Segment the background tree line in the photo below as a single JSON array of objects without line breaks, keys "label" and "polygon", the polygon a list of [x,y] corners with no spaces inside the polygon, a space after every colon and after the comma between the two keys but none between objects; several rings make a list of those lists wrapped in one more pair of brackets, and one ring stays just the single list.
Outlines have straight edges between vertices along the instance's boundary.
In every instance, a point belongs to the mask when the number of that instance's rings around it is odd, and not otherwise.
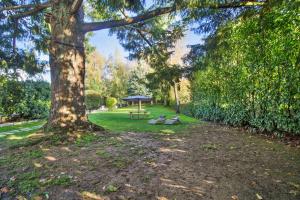
[{"label": "background tree line", "polygon": [[122,98],[123,98],[129,95],[133,96],[136,95],[145,95],[152,96],[152,94],[147,86],[146,87],[147,82],[145,77],[147,70],[147,66],[143,65],[140,63],[126,63],[122,58],[119,52],[115,51],[114,55],[110,55],[107,59],[95,50],[94,50],[88,54],[86,72],[86,85],[85,89],[86,99],[85,98],[87,109],[89,110],[98,108],[102,105],[106,105],[113,100],[107,98],[115,98],[118,104],[122,104]]}]

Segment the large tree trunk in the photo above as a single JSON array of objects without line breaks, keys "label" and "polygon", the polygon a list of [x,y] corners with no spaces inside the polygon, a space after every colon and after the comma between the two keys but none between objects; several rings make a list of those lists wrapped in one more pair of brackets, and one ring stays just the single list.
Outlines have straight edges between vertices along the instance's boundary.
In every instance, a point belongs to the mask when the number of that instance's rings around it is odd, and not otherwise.
[{"label": "large tree trunk", "polygon": [[74,14],[71,14],[71,10],[72,0],[62,0],[57,4],[53,4],[52,11],[52,16],[50,21],[51,29],[51,41],[49,50],[50,54],[51,87],[51,107],[49,119],[46,128],[51,130],[62,131],[77,130],[87,127],[87,118],[85,110],[84,95],[85,60],[84,45],[84,34],[81,29],[81,25],[83,21],[83,12],[82,8]]}]

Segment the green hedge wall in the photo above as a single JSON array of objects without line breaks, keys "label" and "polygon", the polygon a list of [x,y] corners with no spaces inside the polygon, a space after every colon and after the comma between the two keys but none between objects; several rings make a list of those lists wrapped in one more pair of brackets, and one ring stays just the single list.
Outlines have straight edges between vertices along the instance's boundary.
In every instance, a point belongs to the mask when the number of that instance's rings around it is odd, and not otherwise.
[{"label": "green hedge wall", "polygon": [[300,41],[299,37],[300,29],[300,19],[297,6],[295,1],[273,1],[272,5],[259,10],[248,12],[236,20],[228,23],[218,29],[217,33],[213,36],[207,39],[205,45],[207,50],[203,56],[198,56],[195,66],[199,69],[194,75],[192,83],[193,103],[193,112],[197,117],[215,121],[221,121],[231,125],[242,126],[250,126],[262,131],[268,131],[280,133],[285,133],[300,134],[300,54]]},{"label": "green hedge wall", "polygon": [[1,114],[10,117],[28,119],[38,119],[45,118],[48,116],[50,105],[50,83],[43,81],[19,81],[6,79],[6,80],[3,79],[1,83],[0,94],[0,110]]}]

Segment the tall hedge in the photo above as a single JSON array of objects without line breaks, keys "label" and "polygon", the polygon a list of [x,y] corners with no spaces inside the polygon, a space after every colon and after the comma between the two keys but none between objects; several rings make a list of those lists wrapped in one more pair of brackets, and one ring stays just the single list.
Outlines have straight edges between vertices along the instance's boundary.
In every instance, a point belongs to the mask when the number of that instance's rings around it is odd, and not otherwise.
[{"label": "tall hedge", "polygon": [[101,94],[99,92],[91,90],[87,90],[85,96],[85,102],[87,110],[99,109],[97,108],[99,108],[102,103],[103,105]]},{"label": "tall hedge", "polygon": [[299,37],[300,29],[300,21],[299,10],[296,1],[274,1],[274,4],[257,11],[247,12],[239,18],[219,28],[216,34],[206,40],[205,46],[206,52],[201,56],[197,57],[195,66],[199,69],[194,75],[194,79],[192,84],[194,112],[197,117],[217,121],[222,121],[234,125],[243,126],[245,125],[254,127],[262,131],[271,131],[279,133],[286,132],[296,134],[300,134],[300,67],[299,63],[300,59],[300,41]]},{"label": "tall hedge", "polygon": [[0,90],[0,108],[1,114],[10,117],[14,116],[18,118],[29,119],[36,119],[45,118],[48,116],[50,105],[50,83],[43,81],[24,81],[10,80],[6,80],[2,82]]}]

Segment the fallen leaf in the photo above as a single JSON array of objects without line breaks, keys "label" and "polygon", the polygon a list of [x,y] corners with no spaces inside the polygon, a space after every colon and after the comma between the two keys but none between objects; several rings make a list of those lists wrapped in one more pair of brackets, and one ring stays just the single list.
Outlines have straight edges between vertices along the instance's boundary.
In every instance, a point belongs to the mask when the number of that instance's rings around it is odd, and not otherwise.
[{"label": "fallen leaf", "polygon": [[169,200],[165,197],[157,197],[157,200]]},{"label": "fallen leaf", "polygon": [[239,199],[237,195],[233,195],[232,197],[231,195],[232,200],[238,200]]},{"label": "fallen leaf", "polygon": [[263,200],[263,197],[257,193],[256,194],[257,199],[262,200]]}]

